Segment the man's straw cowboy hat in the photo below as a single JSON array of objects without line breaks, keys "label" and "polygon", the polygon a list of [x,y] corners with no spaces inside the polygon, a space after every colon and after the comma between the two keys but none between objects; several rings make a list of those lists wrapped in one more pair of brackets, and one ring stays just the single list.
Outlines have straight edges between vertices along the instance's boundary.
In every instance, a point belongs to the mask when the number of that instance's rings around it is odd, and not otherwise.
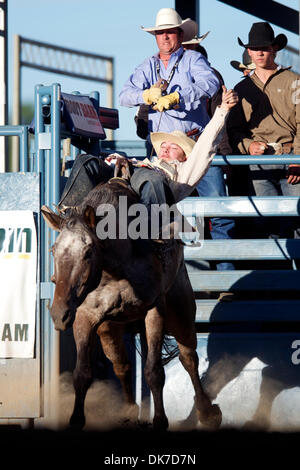
[{"label": "man's straw cowboy hat", "polygon": [[191,154],[192,151],[195,144],[195,141],[187,136],[186,134],[181,131],[176,131],[170,132],[171,133],[159,132],[154,132],[150,134],[152,144],[157,155],[159,154],[160,149],[162,142],[171,142],[176,144],[181,147],[187,157]]},{"label": "man's straw cowboy hat", "polygon": [[255,64],[253,63],[251,58],[248,53],[246,49],[245,50],[242,56],[242,62],[236,61],[231,61],[230,63],[232,67],[239,71],[243,71],[244,69],[253,70],[256,68]]},{"label": "man's straw cowboy hat", "polygon": [[277,46],[278,51],[282,49],[286,46],[287,42],[287,37],[283,34],[279,34],[276,38],[273,29],[269,23],[265,22],[258,22],[253,24],[248,35],[248,43],[246,44],[243,43],[239,37],[238,40],[238,44],[246,48],[255,48],[273,46]]},{"label": "man's straw cowboy hat", "polygon": [[177,27],[181,28],[184,32],[188,30],[191,26],[192,19],[188,18],[183,20],[177,12],[172,8],[163,8],[158,11],[156,18],[156,22],[154,27],[146,28],[142,26],[141,27],[144,31],[148,32],[154,35],[156,31],[175,28]]},{"label": "man's straw cowboy hat", "polygon": [[204,40],[209,33],[209,31],[203,35],[199,36],[197,36],[198,32],[198,24],[194,21],[192,19],[190,24],[189,22],[189,26],[184,33],[184,35],[182,45],[198,44],[203,40]]}]

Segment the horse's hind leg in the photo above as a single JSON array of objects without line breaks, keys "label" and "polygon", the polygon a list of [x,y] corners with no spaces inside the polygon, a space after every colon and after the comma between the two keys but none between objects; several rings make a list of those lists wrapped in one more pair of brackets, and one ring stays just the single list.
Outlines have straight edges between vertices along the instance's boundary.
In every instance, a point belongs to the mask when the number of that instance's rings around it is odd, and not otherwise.
[{"label": "horse's hind leg", "polygon": [[179,358],[183,366],[190,376],[195,392],[195,403],[199,420],[203,424],[215,429],[221,425],[222,415],[220,408],[216,405],[213,406],[208,396],[203,390],[198,371],[199,359],[196,349],[197,345],[197,341],[195,323],[195,312],[196,308],[193,291],[187,275],[185,266],[183,264],[171,289],[168,293],[166,301],[167,305],[166,326],[168,331],[170,331],[177,341],[180,353]]},{"label": "horse's hind leg", "polygon": [[219,428],[222,420],[222,415],[218,405],[212,405],[210,399],[205,393],[202,387],[199,375],[198,368],[199,361],[195,346],[193,345],[194,341],[192,338],[188,341],[180,342],[175,335],[180,352],[179,358],[183,366],[190,376],[195,392],[195,404],[197,411],[198,417],[201,423],[214,429]]},{"label": "horse's hind leg", "polygon": [[161,355],[163,339],[163,328],[164,324],[163,319],[156,307],[148,311],[145,321],[146,329],[146,336],[148,348],[147,358],[144,371],[146,380],[152,392],[154,403],[154,412],[153,427],[157,429],[163,430],[168,428],[168,420],[164,411],[163,398],[163,389],[165,381],[165,374],[161,359]]},{"label": "horse's hind leg", "polygon": [[123,338],[124,330],[124,325],[106,321],[99,326],[97,332],[100,338],[102,347],[105,355],[112,363],[114,372],[116,376],[120,381],[126,405],[128,406],[127,411],[133,419],[138,419],[138,407],[135,402],[132,386],[132,370],[130,362],[129,362]]},{"label": "horse's hind leg", "polygon": [[93,328],[85,317],[83,312],[78,309],[73,327],[73,331],[77,352],[76,366],[73,373],[73,383],[75,391],[75,400],[73,412],[70,421],[70,425],[75,428],[81,429],[85,426],[84,405],[86,394],[92,382],[92,378],[91,355],[93,348],[96,335],[95,329]]}]

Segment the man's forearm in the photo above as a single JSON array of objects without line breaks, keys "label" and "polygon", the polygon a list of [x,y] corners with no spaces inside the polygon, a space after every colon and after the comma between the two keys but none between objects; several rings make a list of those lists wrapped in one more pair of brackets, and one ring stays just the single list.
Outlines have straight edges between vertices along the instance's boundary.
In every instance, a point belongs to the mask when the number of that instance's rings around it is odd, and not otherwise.
[{"label": "man's forearm", "polygon": [[137,87],[133,86],[124,86],[119,96],[119,104],[122,106],[132,107],[144,104],[143,96],[143,90]]}]

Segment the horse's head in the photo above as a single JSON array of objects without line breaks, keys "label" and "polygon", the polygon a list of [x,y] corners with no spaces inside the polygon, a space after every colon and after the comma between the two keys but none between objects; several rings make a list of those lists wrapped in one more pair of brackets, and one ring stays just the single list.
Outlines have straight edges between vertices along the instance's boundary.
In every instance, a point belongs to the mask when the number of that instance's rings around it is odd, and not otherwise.
[{"label": "horse's head", "polygon": [[43,205],[41,212],[47,224],[53,229],[60,232],[58,237],[52,248],[54,260],[54,274],[51,279],[56,284],[53,302],[50,311],[56,329],[60,330],[64,330],[72,326],[75,318],[76,310],[85,299],[88,294],[97,287],[101,279],[102,255],[100,241],[97,237],[95,232],[96,222],[94,209],[88,205],[81,214],[74,210],[67,216],[55,213]]}]

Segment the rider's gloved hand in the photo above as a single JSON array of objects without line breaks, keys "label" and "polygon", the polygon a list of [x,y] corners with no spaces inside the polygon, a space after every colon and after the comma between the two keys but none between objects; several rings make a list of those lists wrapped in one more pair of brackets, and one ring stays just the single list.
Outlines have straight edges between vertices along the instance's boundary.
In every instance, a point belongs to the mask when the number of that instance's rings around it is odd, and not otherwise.
[{"label": "rider's gloved hand", "polygon": [[158,111],[161,112],[169,109],[173,106],[179,103],[180,97],[179,93],[176,91],[174,92],[164,96],[160,97],[153,109]]},{"label": "rider's gloved hand", "polygon": [[162,89],[153,85],[148,89],[144,90],[143,95],[144,102],[149,105],[152,105],[153,103],[157,103],[157,102],[161,96],[162,91],[160,90]]}]

